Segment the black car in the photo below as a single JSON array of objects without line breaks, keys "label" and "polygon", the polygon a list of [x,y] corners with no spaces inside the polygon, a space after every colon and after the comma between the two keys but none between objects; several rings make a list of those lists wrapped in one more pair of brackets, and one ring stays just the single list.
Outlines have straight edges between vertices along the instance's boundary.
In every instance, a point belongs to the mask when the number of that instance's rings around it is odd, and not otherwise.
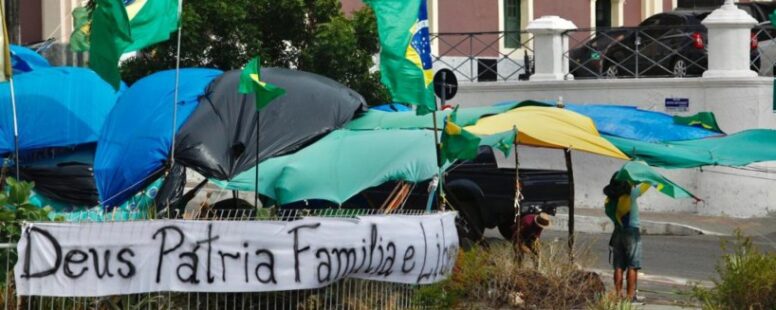
[{"label": "black car", "polygon": [[[456,163],[445,173],[445,182],[446,196],[449,202],[460,214],[458,226],[460,237],[472,240],[479,240],[486,228],[498,228],[504,238],[511,238],[511,229],[515,216],[514,202],[515,190],[515,168],[499,168],[492,150],[488,147],[482,147],[478,156],[475,160]],[[554,215],[556,207],[569,206],[569,181],[567,172],[559,170],[519,169],[519,174],[523,197],[520,208],[525,214],[541,211]],[[389,183],[365,191],[344,204],[342,208],[362,208],[367,205],[372,206],[386,200],[396,183]],[[415,186],[404,206],[405,209],[424,209],[428,201],[428,181]]]},{"label": "black car", "polygon": [[[665,76],[676,77],[699,76],[707,69],[707,30],[700,22],[710,13],[706,12],[675,11],[653,15],[634,28],[616,28],[599,31],[593,38],[579,47],[569,51],[570,65],[570,73],[577,77],[606,77],[611,78],[622,77]],[[753,34],[751,50],[752,67],[756,70],[758,58],[757,39]]]}]

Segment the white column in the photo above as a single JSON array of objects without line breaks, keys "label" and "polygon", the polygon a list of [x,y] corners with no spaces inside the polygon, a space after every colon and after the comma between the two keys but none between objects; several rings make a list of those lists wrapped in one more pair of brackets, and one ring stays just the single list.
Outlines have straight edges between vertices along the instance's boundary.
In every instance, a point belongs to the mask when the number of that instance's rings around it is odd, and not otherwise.
[{"label": "white column", "polygon": [[756,77],[757,73],[750,69],[751,28],[758,22],[744,11],[736,7],[731,0],[726,0],[725,4],[714,11],[701,22],[708,28],[708,69],[703,73],[703,78],[728,77]]},{"label": "white column", "polygon": [[572,22],[557,16],[544,16],[529,23],[526,30],[534,36],[535,73],[530,77],[530,81],[564,80],[569,70],[568,65],[568,59],[562,55],[568,50],[568,38],[562,35],[564,31],[578,28]]}]

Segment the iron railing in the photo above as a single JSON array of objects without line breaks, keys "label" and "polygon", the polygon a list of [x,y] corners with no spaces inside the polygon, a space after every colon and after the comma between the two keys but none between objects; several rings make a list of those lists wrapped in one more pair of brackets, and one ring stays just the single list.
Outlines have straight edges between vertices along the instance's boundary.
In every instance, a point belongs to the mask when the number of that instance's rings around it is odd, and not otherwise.
[{"label": "iron railing", "polygon": [[532,37],[529,33],[516,31],[510,32],[495,32],[445,33],[431,33],[432,46],[436,47],[433,57],[434,71],[444,68],[452,70],[459,81],[478,82],[501,81],[514,81],[528,78],[532,70],[533,56]]},{"label": "iron railing", "polygon": [[564,58],[569,61],[569,75],[576,79],[619,78],[676,77],[686,77],[699,76],[707,69],[706,31],[704,26],[656,27],[633,27],[582,29],[571,30],[563,34],[569,39],[569,50],[563,52]]},{"label": "iron railing", "polygon": [[[426,303],[418,293],[421,285],[413,285],[347,278],[322,288],[286,291],[265,292],[226,293],[169,292],[136,294],[101,297],[67,297],[19,296],[15,294],[13,271],[16,255],[16,240],[0,240],[0,266],[3,277],[0,277],[0,309],[417,309],[434,306]],[[377,209],[322,209],[318,210],[302,209],[289,210],[276,208],[232,210],[212,210],[206,208],[172,216],[167,218],[195,220],[232,220],[245,221],[262,220],[291,221],[307,216],[340,217],[353,217],[365,215],[390,214],[416,215],[425,214],[424,210],[399,209],[390,211]],[[112,215],[108,212],[100,217],[93,214],[68,217],[90,222],[97,218],[112,222]],[[154,212],[143,211],[135,216],[121,216],[122,219],[133,219],[145,221],[154,221]]]},{"label": "iron railing", "polygon": [[752,30],[752,39],[757,41],[757,54],[752,58],[751,65],[752,70],[756,71],[761,76],[774,76],[774,65],[776,65],[776,28],[769,22],[764,22],[755,26]]}]

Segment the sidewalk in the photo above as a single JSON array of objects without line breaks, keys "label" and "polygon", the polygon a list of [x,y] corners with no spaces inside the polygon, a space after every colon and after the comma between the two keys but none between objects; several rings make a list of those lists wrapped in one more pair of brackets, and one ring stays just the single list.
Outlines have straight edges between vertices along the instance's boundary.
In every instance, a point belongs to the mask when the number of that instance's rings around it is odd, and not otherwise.
[{"label": "sidewalk", "polygon": [[[740,229],[744,234],[752,236],[768,236],[776,238],[776,217],[750,218],[744,219],[718,216],[709,216],[681,213],[667,213],[644,212],[640,213],[643,234],[656,235],[694,235],[698,234],[732,236],[736,229]],[[614,229],[610,219],[605,216],[603,209],[587,208],[577,208],[575,214],[575,230],[579,232],[598,233],[609,233]],[[559,209],[555,219],[557,225],[553,225],[554,230],[567,230],[568,215],[565,209]]]}]

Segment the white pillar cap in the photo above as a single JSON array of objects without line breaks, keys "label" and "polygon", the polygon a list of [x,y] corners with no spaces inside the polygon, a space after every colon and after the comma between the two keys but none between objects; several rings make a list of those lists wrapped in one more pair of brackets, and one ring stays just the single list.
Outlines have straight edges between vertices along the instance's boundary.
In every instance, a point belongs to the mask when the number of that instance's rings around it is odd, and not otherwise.
[{"label": "white pillar cap", "polygon": [[541,34],[560,33],[568,30],[577,29],[577,27],[574,23],[570,21],[557,16],[551,15],[553,16],[543,16],[528,23],[526,30],[527,31],[534,34]]},{"label": "white pillar cap", "polygon": [[721,7],[715,10],[702,21],[702,24],[709,28],[719,26],[728,27],[733,26],[733,27],[737,26],[749,28],[757,24],[757,20],[743,10],[742,10],[735,6],[732,1],[726,1]]}]

